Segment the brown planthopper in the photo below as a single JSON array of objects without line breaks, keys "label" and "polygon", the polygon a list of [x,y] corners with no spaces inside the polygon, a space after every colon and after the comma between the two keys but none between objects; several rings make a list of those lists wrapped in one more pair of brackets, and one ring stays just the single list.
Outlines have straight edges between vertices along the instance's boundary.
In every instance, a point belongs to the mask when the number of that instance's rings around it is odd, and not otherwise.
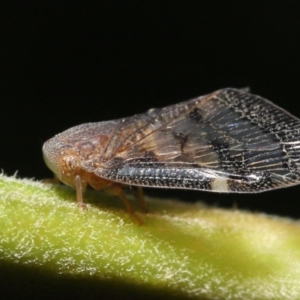
[{"label": "brown planthopper", "polygon": [[[124,185],[130,186],[187,189],[229,193],[256,193],[300,183],[300,120],[266,99],[249,93],[243,89],[225,88],[204,96],[160,109],[153,109],[146,113],[117,120],[83,124],[69,129],[55,136],[44,144],[43,153],[46,164],[62,182],[76,189],[78,202],[83,205],[83,192],[88,184],[98,190],[107,189],[122,199],[130,214],[134,216],[141,225],[142,221],[134,211],[123,192]],[[141,188],[137,197],[145,210]]]}]

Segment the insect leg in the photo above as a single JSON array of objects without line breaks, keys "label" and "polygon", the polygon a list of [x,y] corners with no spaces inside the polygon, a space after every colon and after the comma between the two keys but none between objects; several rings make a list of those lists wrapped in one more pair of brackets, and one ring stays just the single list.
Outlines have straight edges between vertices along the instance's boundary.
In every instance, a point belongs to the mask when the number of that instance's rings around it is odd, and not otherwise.
[{"label": "insect leg", "polygon": [[135,196],[140,206],[144,213],[147,213],[149,211],[146,205],[144,197],[143,188],[139,186],[138,186],[136,190]]},{"label": "insect leg", "polygon": [[82,209],[87,210],[87,207],[83,200],[83,193],[86,187],[86,183],[83,187],[83,185],[82,181],[79,175],[76,175],[75,177],[75,181],[76,191],[77,201],[80,207],[82,207]]},{"label": "insect leg", "polygon": [[146,205],[144,198],[143,188],[138,186],[134,186],[122,185],[123,188],[128,188],[129,186],[128,192],[133,195],[139,204],[139,205],[144,213],[148,213],[149,211]]},{"label": "insect leg", "polygon": [[53,178],[47,178],[43,180],[43,183],[50,184],[60,184],[61,182],[56,175],[55,173]]},{"label": "insect leg", "polygon": [[142,225],[143,223],[143,222],[135,212],[132,206],[129,201],[126,197],[121,187],[114,187],[114,189],[110,191],[114,194],[120,197],[123,201],[129,213],[138,221],[139,225]]}]

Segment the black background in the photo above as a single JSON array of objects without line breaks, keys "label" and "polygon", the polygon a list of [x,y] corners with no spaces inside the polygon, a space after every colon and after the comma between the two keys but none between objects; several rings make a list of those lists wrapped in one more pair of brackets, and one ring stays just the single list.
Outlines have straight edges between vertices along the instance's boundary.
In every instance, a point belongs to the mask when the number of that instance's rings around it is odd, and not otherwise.
[{"label": "black background", "polygon": [[[1,107],[0,124],[0,167],[10,176],[18,170],[19,177],[32,177],[39,179],[52,176],[44,164],[41,152],[43,142],[54,135],[72,126],[87,122],[94,122],[124,117],[143,112],[152,107],[160,107],[175,103],[225,87],[251,87],[253,92],[271,100],[299,117],[300,47],[300,1],[272,1],[98,1],[92,2],[82,1],[81,5],[74,1],[30,1],[10,2],[7,7],[1,1],[0,94]],[[185,198],[197,199],[227,207],[238,206],[256,211],[300,218],[300,185],[257,195],[224,195],[208,193],[150,189],[146,193]],[[54,295],[56,286],[44,286],[39,290],[40,282],[24,282],[24,276],[18,280],[13,272],[9,275],[8,268],[0,281],[17,293],[23,287],[23,292],[36,283],[33,295],[42,294]],[[91,289],[81,289],[73,282],[65,294],[58,288],[60,298],[70,295],[92,298]]]},{"label": "black background", "polygon": [[[299,117],[300,47],[300,5],[298,1],[273,1],[260,2],[248,1],[114,1],[85,2],[80,4],[76,2],[43,3],[33,2],[29,5],[22,2],[2,7],[1,30],[1,74],[0,89],[1,109],[0,128],[1,132],[0,167],[10,176],[18,170],[18,176],[40,179],[53,176],[44,164],[41,152],[43,142],[54,135],[72,126],[87,122],[94,122],[119,118],[143,112],[152,107],[161,107],[207,93],[223,87],[251,87],[253,92],[271,100]],[[298,218],[300,214],[299,186],[256,195],[225,195],[196,192],[151,190],[147,193],[184,198],[199,199],[222,206],[236,206],[244,208]]]}]

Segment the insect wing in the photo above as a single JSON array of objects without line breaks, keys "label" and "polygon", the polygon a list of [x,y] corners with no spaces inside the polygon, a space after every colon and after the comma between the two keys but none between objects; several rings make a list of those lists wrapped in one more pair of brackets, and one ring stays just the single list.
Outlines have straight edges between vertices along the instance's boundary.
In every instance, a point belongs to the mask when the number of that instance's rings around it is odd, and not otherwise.
[{"label": "insect wing", "polygon": [[298,183],[300,177],[299,170],[300,145],[299,141],[300,123],[298,119],[265,99],[242,90],[227,88],[208,95],[161,109],[152,110],[148,113],[125,119],[115,132],[106,150],[106,156],[112,155],[104,166],[95,170],[96,175],[111,180],[126,184],[154,187],[181,188],[225,192],[257,192],[292,185]]}]

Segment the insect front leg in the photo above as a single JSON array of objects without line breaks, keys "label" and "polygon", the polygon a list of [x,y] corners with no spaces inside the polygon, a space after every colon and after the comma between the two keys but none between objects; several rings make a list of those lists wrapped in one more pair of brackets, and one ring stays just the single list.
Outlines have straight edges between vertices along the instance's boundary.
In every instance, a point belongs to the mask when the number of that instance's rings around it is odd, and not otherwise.
[{"label": "insect front leg", "polygon": [[82,181],[81,177],[78,175],[76,175],[75,178],[75,183],[76,191],[77,201],[80,207],[82,207],[82,209],[87,210],[87,207],[83,200],[83,194],[86,188],[87,184],[87,183]]},{"label": "insect front leg", "polygon": [[43,183],[50,184],[60,184],[61,182],[55,173],[53,177],[54,178],[47,178],[42,180]]}]

